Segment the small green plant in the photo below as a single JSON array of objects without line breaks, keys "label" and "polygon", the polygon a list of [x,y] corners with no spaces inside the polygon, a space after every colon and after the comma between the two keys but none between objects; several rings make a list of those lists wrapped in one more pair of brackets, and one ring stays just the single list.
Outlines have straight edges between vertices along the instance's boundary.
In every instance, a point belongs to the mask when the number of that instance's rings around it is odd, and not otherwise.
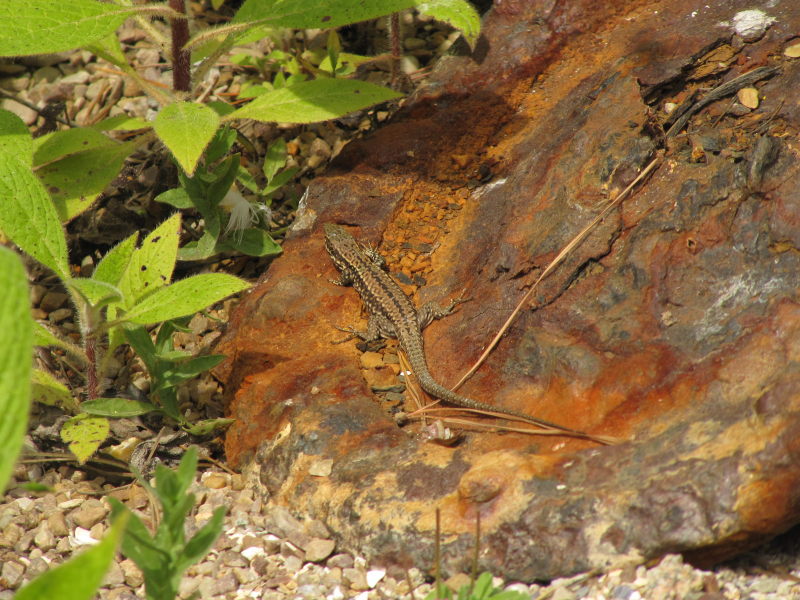
[{"label": "small green plant", "polygon": [[[30,313],[25,272],[19,257],[6,248],[0,246],[0,285],[4,291],[0,298],[0,415],[0,498],[5,489],[23,442],[28,418],[33,347],[33,320]],[[125,523],[125,519],[114,520],[110,531],[98,545],[41,575],[22,588],[15,596],[15,600],[38,600],[44,598],[57,598],[65,600],[88,600],[93,597],[115,554]]]},{"label": "small green plant", "polygon": [[463,586],[455,593],[449,588],[443,584],[437,583],[434,589],[426,596],[426,600],[529,600],[529,596],[517,591],[506,591],[494,587],[492,582],[493,578],[491,573],[485,571],[476,580],[469,584]]},{"label": "small green plant", "polygon": [[[159,226],[137,246],[138,234],[134,234],[109,251],[98,264],[91,277],[74,277],[69,269],[66,238],[52,201],[41,181],[30,170],[33,153],[33,141],[25,125],[14,115],[5,110],[0,113],[0,163],[0,198],[5,199],[0,215],[0,230],[23,251],[49,268],[61,279],[75,308],[81,336],[81,346],[59,338],[41,325],[35,326],[34,337],[36,345],[61,347],[85,366],[88,402],[79,407],[82,411],[63,426],[62,437],[82,463],[92,455],[108,434],[109,425],[106,416],[126,416],[151,411],[154,405],[118,398],[100,399],[100,380],[105,371],[105,358],[129,336],[143,349],[141,338],[145,326],[191,315],[250,285],[231,275],[219,273],[197,275],[170,283],[177,258],[180,232],[180,214],[176,213]],[[160,377],[161,393],[181,379],[179,375],[165,380],[170,362],[185,361],[185,356],[161,356],[161,362],[147,354],[152,374]],[[65,393],[47,374],[37,371],[37,394],[58,397]],[[160,410],[173,417],[178,408],[163,394]],[[200,362],[184,364],[185,372],[196,372]],[[203,358],[205,365],[217,360]],[[161,349],[166,347],[162,337]]]},{"label": "small green plant", "polygon": [[[219,238],[228,228],[219,216],[217,194],[225,195],[231,187],[208,194],[208,173],[214,160],[206,160],[200,174],[195,173],[207,148],[218,137],[218,132],[245,119],[300,124],[324,121],[401,96],[381,86],[342,77],[351,73],[359,57],[341,53],[334,28],[414,8],[460,28],[471,44],[476,40],[480,22],[474,9],[464,0],[372,0],[366,3],[361,0],[245,0],[230,24],[201,30],[191,37],[185,0],[139,3],[128,1],[73,0],[58,3],[51,0],[3,0],[0,4],[0,20],[7,29],[0,40],[0,57],[24,56],[85,48],[112,64],[138,84],[161,107],[152,123],[119,115],[89,126],[53,132],[35,140],[32,166],[47,189],[52,190],[58,218],[64,223],[88,208],[119,171],[128,155],[157,138],[168,148],[182,172],[186,199],[203,214],[207,229],[195,248],[187,247],[181,259],[231,249],[260,256],[280,252],[278,247],[265,232],[253,233],[254,227],[226,241]],[[287,78],[280,69],[273,80],[251,88],[251,102],[237,109],[223,103],[199,101],[198,85],[211,67],[234,47],[272,35],[284,28],[308,29],[313,28],[332,29],[327,55],[317,57],[318,66],[300,56],[275,56],[290,72]],[[173,89],[165,90],[143,78],[127,60],[115,31],[128,19],[133,17],[172,63]],[[104,134],[114,130],[138,130],[142,133],[132,141],[120,142]],[[152,18],[165,19],[171,27],[169,40],[150,23]],[[214,169],[212,174],[225,180],[227,173]]]},{"label": "small green plant", "polygon": [[171,600],[176,597],[183,572],[206,555],[221,531],[225,512],[225,507],[218,507],[209,521],[200,528],[190,540],[185,539],[185,520],[195,504],[195,496],[187,491],[195,476],[197,465],[197,451],[191,447],[185,454],[176,470],[171,470],[159,464],[156,468],[154,489],[140,478],[140,483],[149,489],[159,501],[163,515],[155,533],[151,534],[141,520],[119,501],[109,497],[112,508],[112,519],[129,513],[130,519],[121,544],[122,553],[134,561],[144,574],[147,600]]}]

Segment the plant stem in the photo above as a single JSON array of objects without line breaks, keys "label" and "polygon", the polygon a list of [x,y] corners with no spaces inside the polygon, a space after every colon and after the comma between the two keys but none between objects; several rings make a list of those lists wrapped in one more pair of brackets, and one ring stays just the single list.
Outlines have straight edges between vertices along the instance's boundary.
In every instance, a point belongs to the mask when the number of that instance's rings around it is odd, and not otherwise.
[{"label": "plant stem", "polygon": [[189,92],[191,84],[190,75],[190,52],[183,48],[189,40],[189,34],[188,21],[186,17],[186,9],[184,0],[169,0],[169,7],[182,16],[170,19],[172,37],[173,87],[175,91],[184,92]]},{"label": "plant stem", "polygon": [[391,86],[394,87],[397,79],[401,58],[402,58],[400,46],[400,12],[394,12],[389,19],[389,34],[391,49],[391,65],[390,69],[391,79]]},{"label": "plant stem", "polygon": [[87,373],[87,391],[88,399],[92,400],[99,397],[98,384],[98,373],[97,369],[98,365],[96,349],[97,347],[97,339],[93,333],[87,333],[85,337],[85,352],[88,360]]}]

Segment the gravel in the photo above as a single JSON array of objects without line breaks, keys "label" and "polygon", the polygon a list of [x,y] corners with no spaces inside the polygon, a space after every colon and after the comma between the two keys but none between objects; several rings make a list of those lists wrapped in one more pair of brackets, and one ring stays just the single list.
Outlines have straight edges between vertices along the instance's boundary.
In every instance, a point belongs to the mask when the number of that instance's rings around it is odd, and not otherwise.
[{"label": "gravel", "polygon": [[[372,565],[362,558],[338,551],[330,530],[319,520],[298,520],[285,508],[264,504],[255,486],[247,485],[242,476],[207,470],[197,479],[191,490],[199,501],[186,526],[189,536],[205,523],[217,506],[228,506],[223,532],[208,555],[199,563],[189,568],[180,586],[180,599],[196,593],[204,600],[371,599],[423,599],[432,589],[423,570]],[[100,477],[88,481],[84,473],[65,466],[43,472],[40,466],[19,465],[14,475],[18,481],[36,480],[49,486],[52,491],[33,493],[12,483],[0,510],[0,600],[9,600],[24,583],[91,545],[106,532],[109,507],[102,495],[114,495],[147,521],[150,512],[140,486],[114,488]],[[584,574],[552,581],[548,586],[505,581],[495,576],[495,586],[528,594],[535,600],[627,600],[658,599],[719,600],[800,598],[800,542],[790,533],[751,554],[708,571],[688,566],[679,555],[668,555],[653,566],[629,567],[598,575]],[[143,577],[134,563],[118,554],[97,597],[105,599],[121,600],[144,597]],[[469,579],[464,574],[451,577],[452,584],[460,585]]]}]

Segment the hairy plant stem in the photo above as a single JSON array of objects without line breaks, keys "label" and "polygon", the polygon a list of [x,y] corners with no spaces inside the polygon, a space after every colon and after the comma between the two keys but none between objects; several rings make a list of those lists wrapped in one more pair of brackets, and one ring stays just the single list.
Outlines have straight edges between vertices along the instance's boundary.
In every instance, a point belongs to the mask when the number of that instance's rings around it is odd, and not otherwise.
[{"label": "hairy plant stem", "polygon": [[191,92],[190,59],[190,52],[183,48],[189,40],[189,35],[188,20],[186,16],[185,0],[169,0],[169,8],[183,16],[170,19],[172,38],[173,87],[176,92]]}]

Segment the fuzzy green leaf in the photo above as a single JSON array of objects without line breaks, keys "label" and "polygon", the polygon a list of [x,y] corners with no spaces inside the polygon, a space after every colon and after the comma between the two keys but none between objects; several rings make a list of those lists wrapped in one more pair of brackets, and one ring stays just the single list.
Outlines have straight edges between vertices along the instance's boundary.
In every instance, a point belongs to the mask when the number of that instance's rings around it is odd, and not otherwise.
[{"label": "fuzzy green leaf", "polygon": [[234,19],[236,23],[254,22],[271,26],[303,29],[310,28],[332,28],[377,18],[412,7],[417,3],[413,0],[374,0],[355,2],[351,0],[304,0],[300,2],[296,0],[246,0],[237,13]]},{"label": "fuzzy green leaf", "polygon": [[169,283],[171,279],[177,256],[181,221],[181,213],[176,213],[171,217],[167,219],[142,241],[140,248],[133,251],[126,269],[120,281],[119,285],[126,303],[125,307],[130,307],[141,297]]},{"label": "fuzzy green leaf", "polygon": [[200,157],[220,125],[220,117],[213,109],[200,103],[188,102],[175,102],[166,106],[159,111],[154,122],[154,128],[156,133],[170,150],[180,165],[187,174],[192,175]]},{"label": "fuzzy green leaf", "polygon": [[76,416],[65,422],[61,430],[61,438],[65,442],[81,464],[85,463],[96,451],[109,434],[110,427],[107,419],[100,417],[92,417],[85,413]]},{"label": "fuzzy green leaf", "polygon": [[0,21],[3,25],[4,32],[0,39],[0,56],[18,56],[62,52],[80,47],[111,34],[130,16],[130,12],[122,9],[114,4],[102,3],[95,0],[72,0],[59,2],[51,0],[3,0],[0,4]]},{"label": "fuzzy green leaf", "polygon": [[0,246],[0,288],[3,292],[0,296],[0,416],[0,491],[1,496],[12,470],[21,446],[27,424],[30,399],[30,385],[33,350],[33,320],[30,312],[26,274],[18,256],[10,250]]},{"label": "fuzzy green leaf", "polygon": [[280,254],[282,250],[281,246],[275,242],[268,232],[260,229],[251,228],[232,232],[227,239],[218,243],[215,248],[214,253],[217,253],[230,250],[234,250],[250,256],[272,256]]},{"label": "fuzzy green leaf", "polygon": [[96,267],[92,276],[92,279],[114,285],[118,285],[130,262],[138,237],[138,232],[136,232],[114,247],[106,253]]},{"label": "fuzzy green leaf", "polygon": [[248,283],[236,277],[221,273],[195,275],[176,282],[166,287],[162,287],[133,306],[125,316],[126,321],[143,325],[166,321],[195,313],[233,294],[250,287]]},{"label": "fuzzy green leaf", "polygon": [[6,110],[0,109],[0,160],[4,160],[6,156],[15,156],[21,159],[26,160],[30,163],[32,155],[33,140],[27,126],[18,116],[11,112]]},{"label": "fuzzy green leaf", "polygon": [[278,138],[268,146],[264,159],[263,171],[268,183],[277,173],[285,164],[287,160],[287,146],[284,138]]},{"label": "fuzzy green leaf", "polygon": [[117,418],[139,416],[159,409],[155,405],[145,402],[122,398],[98,398],[93,400],[84,401],[81,405],[82,410],[91,415]]},{"label": "fuzzy green leaf", "polygon": [[71,411],[77,408],[77,403],[73,397],[69,389],[50,374],[40,369],[33,369],[31,396],[32,401],[51,406],[61,407]]},{"label": "fuzzy green leaf", "polygon": [[[126,158],[136,146],[133,142],[119,143],[92,129],[84,128],[54,132],[52,142],[40,146],[34,155],[34,162],[37,166],[36,174],[50,192],[62,221],[68,221],[90,207],[104,189],[118,174]],[[82,149],[74,149],[74,142],[82,137],[86,143]]]},{"label": "fuzzy green leaf", "polygon": [[55,347],[68,348],[69,346],[66,342],[58,337],[43,325],[38,322],[34,322],[34,345],[44,347],[52,346]]},{"label": "fuzzy green leaf", "polygon": [[128,516],[124,514],[113,521],[111,528],[100,543],[56,567],[50,569],[38,576],[15,595],[13,600],[36,600],[49,599],[70,600],[89,600],[93,598],[112,562],[128,521]]},{"label": "fuzzy green leaf", "polygon": [[427,15],[439,21],[447,23],[460,30],[471,47],[473,48],[480,32],[480,16],[473,6],[465,0],[427,0],[416,5],[419,12]]},{"label": "fuzzy green leaf", "polygon": [[318,79],[300,83],[270,91],[258,97],[247,105],[231,113],[226,119],[250,119],[267,122],[302,123],[310,123],[328,120],[383,102],[401,97],[401,94],[389,89],[362,81],[339,79]]},{"label": "fuzzy green leaf", "polygon": [[119,301],[123,298],[118,288],[108,283],[94,279],[82,278],[73,278],[67,281],[67,286],[72,290],[76,291],[89,305],[97,307],[113,301]]},{"label": "fuzzy green leaf", "polygon": [[0,163],[0,230],[25,252],[52,270],[63,280],[69,279],[66,239],[56,209],[41,182],[33,175],[30,164],[26,156],[5,156]]}]

